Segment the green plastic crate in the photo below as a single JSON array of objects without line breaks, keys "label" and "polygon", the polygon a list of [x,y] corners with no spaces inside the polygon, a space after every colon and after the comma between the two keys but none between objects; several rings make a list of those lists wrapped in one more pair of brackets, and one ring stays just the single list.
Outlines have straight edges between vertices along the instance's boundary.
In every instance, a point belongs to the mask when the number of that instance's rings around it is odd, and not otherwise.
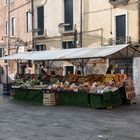
[{"label": "green plastic crate", "polygon": [[43,94],[41,88],[40,90],[38,89],[24,89],[20,88],[18,89],[13,89],[13,90],[15,94],[14,99],[19,100],[30,102],[34,103],[38,103],[43,104]]},{"label": "green plastic crate", "polygon": [[88,107],[89,106],[88,99],[88,95],[86,93],[80,92],[57,92],[58,100],[58,105],[69,106],[75,106],[84,107]]}]

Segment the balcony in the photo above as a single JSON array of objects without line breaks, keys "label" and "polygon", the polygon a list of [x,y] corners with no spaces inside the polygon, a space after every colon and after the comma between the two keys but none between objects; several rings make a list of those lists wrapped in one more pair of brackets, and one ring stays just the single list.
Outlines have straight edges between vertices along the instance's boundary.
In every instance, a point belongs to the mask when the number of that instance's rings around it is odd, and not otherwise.
[{"label": "balcony", "polygon": [[124,5],[128,4],[129,0],[109,0],[109,3],[114,7],[118,6],[119,5]]},{"label": "balcony", "polygon": [[67,36],[74,35],[74,30],[72,26],[71,27],[69,23],[61,23],[58,25],[59,33],[63,36]]},{"label": "balcony", "polygon": [[109,38],[108,41],[109,46],[110,45],[114,45],[127,44],[131,44],[131,37],[127,36],[125,37]]},{"label": "balcony", "polygon": [[74,31],[73,30],[69,30],[69,31],[64,30],[62,33],[63,36],[67,36],[74,35]]},{"label": "balcony", "polygon": [[47,30],[46,29],[38,28],[36,29],[34,29],[34,38],[45,38],[47,35]]}]

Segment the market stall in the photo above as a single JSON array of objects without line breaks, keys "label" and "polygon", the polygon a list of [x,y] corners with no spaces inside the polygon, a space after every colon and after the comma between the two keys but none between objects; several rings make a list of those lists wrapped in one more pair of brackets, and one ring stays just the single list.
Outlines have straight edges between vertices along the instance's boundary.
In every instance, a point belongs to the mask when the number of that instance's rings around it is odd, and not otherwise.
[{"label": "market stall", "polygon": [[[124,85],[124,81],[127,79],[126,75],[119,74],[95,75],[90,75],[84,76],[78,75],[74,74],[76,75],[62,76],[55,76],[48,78],[49,84],[45,84],[41,85],[40,84],[39,80],[28,79],[24,80],[24,79],[16,80],[15,85],[14,85],[12,90],[14,93],[14,99],[22,100],[30,102],[37,102],[42,103],[46,105],[54,105],[75,106],[85,107],[100,108],[110,108],[118,106],[126,99],[126,97],[125,93],[121,89]],[[133,96],[135,96],[134,93]],[[126,96],[129,97],[131,96]]]},{"label": "market stall", "polygon": [[[124,74],[112,74],[108,75],[90,75],[82,76],[76,75],[58,76],[46,75],[46,76],[43,82],[42,79],[38,79],[36,75],[30,79],[29,77],[29,83],[27,79],[22,79],[21,82],[19,78],[17,81],[20,82],[15,84],[22,85],[20,88],[24,85],[28,89],[32,87],[43,89],[42,88],[44,88],[51,92],[47,92],[50,93],[55,93],[55,97],[53,94],[53,97],[49,100],[52,100],[52,98],[56,100],[55,104],[62,105],[83,106],[87,107],[89,106],[95,108],[111,108],[119,105],[123,102],[123,98],[130,100],[135,96],[134,91],[131,99],[127,96],[125,97],[123,90],[119,90],[124,86],[124,82],[129,78]],[[135,56],[139,56],[140,54],[139,50],[135,50],[135,48],[130,47],[130,49],[126,43],[126,45],[106,46],[104,46],[96,48],[80,48],[65,50],[57,50],[43,51],[26,53],[20,54],[16,54],[2,58],[3,59],[12,59],[35,60],[39,60],[56,61],[79,60],[80,64],[83,69],[89,59],[94,58],[118,58],[121,56],[124,58],[133,57],[130,55],[129,57],[129,52]],[[82,63],[85,59],[87,60],[86,63]],[[37,80],[39,83],[39,85],[36,84]],[[126,50],[127,54],[125,55]],[[134,52],[131,51],[134,50]],[[42,86],[43,83],[43,87]]]}]

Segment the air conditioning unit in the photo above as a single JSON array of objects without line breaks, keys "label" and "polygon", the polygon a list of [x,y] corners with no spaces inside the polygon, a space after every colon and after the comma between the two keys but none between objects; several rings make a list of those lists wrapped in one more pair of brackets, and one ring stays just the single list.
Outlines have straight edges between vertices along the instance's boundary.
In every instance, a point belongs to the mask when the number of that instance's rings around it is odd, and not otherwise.
[{"label": "air conditioning unit", "polygon": [[121,5],[121,4],[125,5],[128,4],[129,0],[109,0],[109,3],[114,6]]}]

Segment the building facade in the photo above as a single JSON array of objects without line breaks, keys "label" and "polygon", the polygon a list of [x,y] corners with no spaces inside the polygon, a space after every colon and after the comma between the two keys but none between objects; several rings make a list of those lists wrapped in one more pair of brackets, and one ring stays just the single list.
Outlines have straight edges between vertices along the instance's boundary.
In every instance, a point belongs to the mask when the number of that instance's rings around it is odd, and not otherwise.
[{"label": "building facade", "polygon": [[[81,23],[82,25],[82,31],[83,43],[82,47],[86,47],[104,45],[110,45],[130,43],[138,43],[139,41],[139,2],[135,0],[58,0],[60,1],[55,0],[51,1],[52,0],[34,0],[34,23],[35,31],[42,33],[37,30],[41,27],[44,30],[41,35],[35,32],[35,39],[36,44],[40,44],[42,42],[46,43],[47,49],[59,48],[69,48],[76,47],[80,47],[80,41]],[[81,1],[82,3],[82,14],[81,11]],[[82,15],[82,22],[81,19],[81,13]]]},{"label": "building facade", "polygon": [[[16,53],[27,51],[28,49],[31,50],[32,48],[32,25],[31,6],[31,2],[28,0],[4,0],[0,2],[0,14],[1,12],[0,21],[1,21],[0,32],[1,37],[0,43],[1,45],[0,46],[2,50],[1,53],[2,53],[1,56],[4,56]],[[8,64],[4,62],[1,59],[1,64],[3,67],[3,73],[1,76],[1,82],[6,83],[7,79],[7,72],[9,76],[9,81],[14,76],[17,71],[17,66],[18,62],[16,61],[9,61]]]},{"label": "building facade", "polygon": [[[4,17],[0,16],[1,20],[0,26],[1,40],[0,42],[3,49],[2,55],[10,54],[19,52],[24,51],[34,51],[60,49],[67,49],[81,47],[94,47],[110,45],[125,44],[135,45],[139,46],[140,36],[140,5],[139,0],[30,0],[10,0],[9,5],[6,0],[5,2],[1,2],[0,11]],[[16,62],[11,61],[13,62],[9,62],[9,74],[15,73],[18,69],[15,67],[13,67],[13,63],[16,64]],[[63,65],[64,72],[67,69],[72,69],[72,71],[76,71],[71,68],[72,64],[64,63]],[[130,73],[132,73],[132,66],[130,66]],[[118,65],[122,65],[120,61]],[[10,50],[9,53],[5,50]],[[132,60],[129,61],[132,63]]]},{"label": "building facade", "polygon": [[[35,49],[38,50],[47,49],[45,50],[56,49],[65,49],[79,47],[94,47],[110,45],[126,44],[135,45],[139,45],[140,35],[140,30],[139,26],[140,20],[140,8],[139,1],[133,0],[58,0],[45,0],[39,1],[41,0],[34,0],[34,31],[35,29],[34,35]],[[130,65],[129,72],[132,77],[132,60],[129,60]],[[125,65],[126,61],[120,62],[118,61],[119,65]],[[121,66],[125,68],[125,72],[127,71],[125,66]],[[112,61],[112,63],[116,63],[116,61]],[[82,36],[81,34],[82,31]]]}]

